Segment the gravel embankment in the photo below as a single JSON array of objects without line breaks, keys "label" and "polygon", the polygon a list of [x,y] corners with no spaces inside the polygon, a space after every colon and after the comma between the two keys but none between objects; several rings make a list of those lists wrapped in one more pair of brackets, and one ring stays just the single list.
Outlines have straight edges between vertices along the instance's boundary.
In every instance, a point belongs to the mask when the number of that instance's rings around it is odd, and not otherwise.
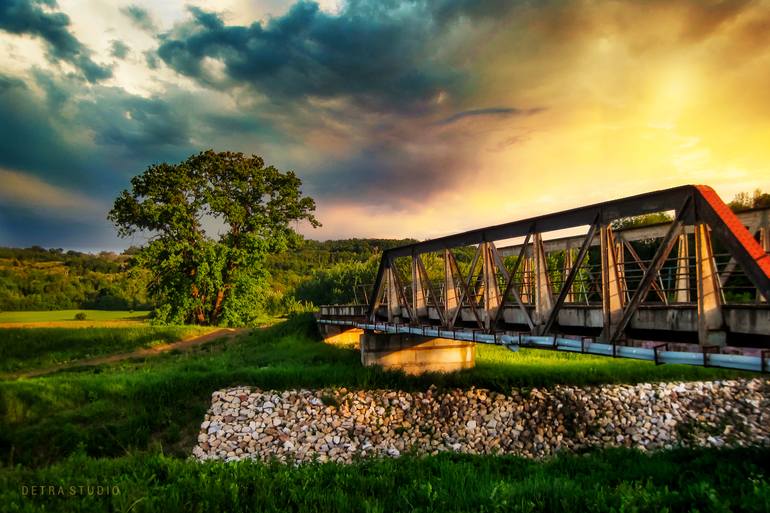
[{"label": "gravel embankment", "polygon": [[350,391],[344,389],[269,391],[235,388],[213,392],[211,406],[204,420],[193,455],[199,459],[277,459],[290,462],[329,461],[349,462],[361,456],[397,456],[408,451],[423,454],[450,451],[479,454],[514,454],[530,457],[544,457],[559,451],[593,447],[625,446],[649,450],[679,446],[737,446],[770,444],[770,379],[753,379],[704,382],[668,383],[582,387],[563,386],[502,394],[480,389],[414,392],[384,390]]}]

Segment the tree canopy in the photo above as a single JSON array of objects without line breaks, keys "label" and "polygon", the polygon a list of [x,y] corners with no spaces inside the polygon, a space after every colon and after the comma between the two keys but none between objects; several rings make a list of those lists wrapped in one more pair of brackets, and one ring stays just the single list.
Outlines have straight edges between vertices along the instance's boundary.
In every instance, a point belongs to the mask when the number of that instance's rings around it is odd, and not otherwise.
[{"label": "tree canopy", "polygon": [[285,173],[265,164],[260,156],[208,150],[177,164],[164,163],[153,165],[131,180],[131,190],[124,190],[116,199],[108,216],[123,238],[139,232],[150,234],[150,240],[135,256],[135,262],[151,271],[149,291],[159,305],[154,312],[159,321],[174,323],[191,322],[201,324],[247,324],[259,314],[268,283],[264,262],[268,254],[282,251],[300,238],[291,226],[293,222],[304,220],[316,227],[321,225],[314,216],[315,201],[301,193],[301,180],[291,171]]}]

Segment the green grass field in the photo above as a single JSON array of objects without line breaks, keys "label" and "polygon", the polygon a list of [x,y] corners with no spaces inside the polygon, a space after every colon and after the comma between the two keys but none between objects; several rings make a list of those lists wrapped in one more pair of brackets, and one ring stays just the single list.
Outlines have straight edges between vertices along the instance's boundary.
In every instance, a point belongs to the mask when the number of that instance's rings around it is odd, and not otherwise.
[{"label": "green grass field", "polygon": [[46,311],[0,312],[0,324],[5,323],[31,323],[75,321],[75,315],[82,312],[86,314],[86,320],[93,321],[110,321],[129,320],[140,321],[145,319],[149,312],[145,311],[117,311],[95,310],[54,310]]},{"label": "green grass field", "polygon": [[173,342],[208,331],[206,328],[188,326],[176,327],[152,327],[139,325],[139,327],[115,328],[9,328],[0,330],[0,372],[15,372],[55,366],[93,357],[132,351],[137,349],[148,348],[158,344]]},{"label": "green grass field", "polygon": [[[675,451],[649,456],[633,451],[594,452],[584,456],[567,455],[541,463],[514,458],[445,456],[364,462],[348,468],[333,463],[296,468],[277,464],[201,464],[183,460],[188,457],[213,390],[242,384],[267,389],[322,387],[426,389],[431,383],[441,387],[483,387],[505,392],[514,387],[722,378],[749,375],[724,370],[679,366],[533,350],[514,353],[500,347],[478,346],[476,368],[449,375],[410,376],[361,366],[357,351],[320,343],[312,317],[302,316],[229,342],[215,341],[192,352],[164,354],[145,361],[127,361],[108,366],[76,369],[39,378],[0,381],[0,482],[0,503],[19,510],[114,510],[151,511],[160,509],[202,511],[469,511],[541,511],[684,511],[689,503],[700,511],[768,510],[768,450],[736,451]],[[33,498],[20,495],[23,483],[79,484],[83,481],[117,483],[127,491],[115,497]],[[36,337],[34,330],[27,330],[30,341]]]}]

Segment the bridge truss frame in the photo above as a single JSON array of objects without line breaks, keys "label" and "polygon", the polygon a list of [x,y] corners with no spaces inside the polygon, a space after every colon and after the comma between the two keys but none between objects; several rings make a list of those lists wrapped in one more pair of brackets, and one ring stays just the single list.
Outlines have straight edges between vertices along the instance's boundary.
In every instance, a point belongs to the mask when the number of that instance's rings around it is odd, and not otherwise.
[{"label": "bridge truss frame", "polygon": [[[559,333],[559,314],[566,304],[574,300],[573,286],[590,246],[599,238],[601,262],[602,328],[599,341],[615,348],[626,336],[631,319],[649,295],[658,295],[663,303],[668,303],[660,279],[661,268],[676,245],[681,253],[687,250],[687,233],[692,233],[694,241],[698,341],[704,348],[724,346],[724,297],[712,246],[712,235],[729,252],[732,266],[739,265],[765,302],[770,298],[770,249],[766,227],[760,243],[710,187],[702,185],[689,185],[639,195],[470,231],[386,250],[381,258],[366,317],[368,324],[375,325],[384,320],[393,325],[430,326],[446,330],[457,329],[463,308],[471,310],[475,330],[488,334],[504,331],[503,313],[506,300],[516,305],[528,328],[527,336],[557,340]],[[613,220],[666,211],[674,211],[674,220],[669,224],[651,261],[645,264],[636,254],[632,245],[612,229]],[[572,250],[565,253],[565,279],[557,292],[549,281],[543,233],[588,226],[576,256]],[[421,255],[441,252],[444,260],[444,278],[442,287],[437,287],[429,277]],[[495,241],[524,237],[513,268],[507,270]],[[624,274],[624,257],[628,253],[643,272],[634,291],[628,289]],[[452,248],[477,247],[466,277],[462,274]],[[407,295],[404,278],[394,261],[400,257],[411,257],[411,286]],[[531,283],[513,286],[520,266],[530,266]],[[684,265],[677,273],[677,280],[690,280]],[[387,307],[386,319],[378,317],[381,305]],[[438,314],[438,319],[430,319],[430,310]],[[480,271],[472,284],[477,266]]]}]

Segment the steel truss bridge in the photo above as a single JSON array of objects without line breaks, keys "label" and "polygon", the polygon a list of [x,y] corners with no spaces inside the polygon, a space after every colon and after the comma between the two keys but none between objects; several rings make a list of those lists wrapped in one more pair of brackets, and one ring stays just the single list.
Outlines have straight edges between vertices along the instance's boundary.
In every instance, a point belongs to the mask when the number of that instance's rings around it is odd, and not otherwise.
[{"label": "steel truss bridge", "polygon": [[[318,318],[320,324],[356,327],[370,332],[395,333],[504,345],[510,348],[535,347],[590,354],[761,371],[770,368],[770,209],[754,209],[735,214],[708,185],[677,187],[451,235],[384,251],[367,305],[322,305]],[[637,216],[660,213],[664,222],[635,227]]]}]

